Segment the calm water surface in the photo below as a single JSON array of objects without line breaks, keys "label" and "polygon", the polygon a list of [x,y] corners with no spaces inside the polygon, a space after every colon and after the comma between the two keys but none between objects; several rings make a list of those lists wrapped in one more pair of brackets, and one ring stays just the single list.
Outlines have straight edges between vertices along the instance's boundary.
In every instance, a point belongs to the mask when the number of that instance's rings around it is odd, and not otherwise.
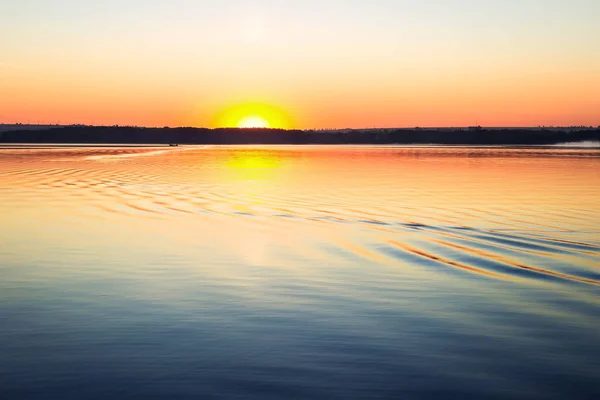
[{"label": "calm water surface", "polygon": [[576,149],[317,147],[255,147],[2,149],[0,157],[0,399],[168,398],[297,399],[523,398],[532,399],[600,398],[600,151]]}]

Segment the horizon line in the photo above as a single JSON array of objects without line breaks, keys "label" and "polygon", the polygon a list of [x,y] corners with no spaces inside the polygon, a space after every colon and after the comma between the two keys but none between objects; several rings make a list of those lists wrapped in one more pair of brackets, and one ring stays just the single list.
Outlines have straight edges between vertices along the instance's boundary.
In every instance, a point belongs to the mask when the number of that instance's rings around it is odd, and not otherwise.
[{"label": "horizon line", "polygon": [[240,128],[242,127],[217,127],[193,126],[189,125],[173,126],[168,125],[160,126],[131,125],[113,124],[109,125],[105,124],[98,125],[94,124],[74,123],[70,124],[50,123],[26,123],[18,122],[12,123],[0,122],[0,126],[49,127],[73,127],[122,128],[159,129],[196,129],[215,130],[224,129],[247,130],[255,130],[259,131],[270,130],[297,131],[329,131],[352,130],[372,130],[395,129],[472,129],[536,129],[551,128],[555,129],[568,128],[600,129],[600,124],[596,125],[533,125],[527,126],[473,125],[433,126],[421,125],[414,126],[366,127],[350,127],[328,128],[288,128],[266,127]]}]

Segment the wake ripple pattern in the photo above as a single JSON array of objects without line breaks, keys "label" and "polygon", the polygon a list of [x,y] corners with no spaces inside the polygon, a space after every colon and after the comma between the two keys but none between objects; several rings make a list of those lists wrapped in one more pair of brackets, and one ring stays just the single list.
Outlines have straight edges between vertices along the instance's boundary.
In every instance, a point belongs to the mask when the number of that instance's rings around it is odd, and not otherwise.
[{"label": "wake ripple pattern", "polygon": [[[500,154],[496,157],[478,157],[474,163],[459,152],[450,164],[448,153],[441,156],[424,151],[415,159],[413,149],[403,153],[397,149],[376,153],[359,149],[344,153],[337,149],[331,154],[319,150],[261,149],[184,148],[175,150],[153,149],[84,149],[4,150],[0,155],[0,187],[3,207],[18,209],[43,207],[67,208],[83,220],[104,219],[156,220],[165,222],[179,217],[200,225],[208,218],[232,225],[242,220],[244,224],[275,226],[289,231],[306,225],[330,234],[331,240],[340,250],[366,262],[400,266],[407,265],[439,273],[517,282],[600,285],[600,219],[596,199],[600,198],[599,182],[574,175],[584,169],[598,175],[600,163],[593,153],[578,158],[569,153],[567,174],[554,179],[554,187],[547,180],[564,162],[562,158],[539,159],[541,150],[532,155]],[[514,179],[511,173],[516,166],[522,169],[521,184],[530,184],[526,194],[507,185],[504,198],[497,182]],[[468,180],[451,177],[444,168],[454,168],[454,174],[469,173]]]}]

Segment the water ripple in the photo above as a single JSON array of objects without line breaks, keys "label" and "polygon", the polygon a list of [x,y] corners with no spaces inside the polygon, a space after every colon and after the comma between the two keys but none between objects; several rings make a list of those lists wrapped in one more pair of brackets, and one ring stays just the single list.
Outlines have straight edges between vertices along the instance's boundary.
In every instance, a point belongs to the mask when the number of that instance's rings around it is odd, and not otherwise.
[{"label": "water ripple", "polygon": [[[260,166],[261,151],[206,149],[54,149],[4,150],[0,155],[4,167],[0,173],[0,183],[5,203],[24,208],[40,195],[49,204],[61,204],[68,198],[77,204],[72,211],[86,217],[117,217],[167,219],[175,217],[196,218],[199,224],[207,215],[247,219],[248,223],[262,225],[276,223],[327,226],[335,232],[350,232],[367,237],[376,237],[380,246],[374,250],[363,243],[337,239],[340,249],[375,262],[395,260],[425,266],[443,266],[489,278],[506,280],[573,281],[594,285],[599,285],[598,262],[600,255],[600,220],[594,208],[577,206],[565,208],[572,200],[560,190],[557,202],[547,204],[542,212],[522,201],[530,198],[521,192],[512,192],[514,204],[488,204],[485,200],[494,195],[494,182],[476,181],[479,192],[462,191],[453,186],[443,186],[443,195],[452,198],[446,207],[438,203],[444,180],[423,186],[405,174],[388,175],[389,169],[379,169],[360,185],[336,184],[336,178],[344,176],[335,164],[325,166],[325,180],[317,177],[305,183],[301,162],[289,169],[298,168],[297,183],[277,177],[273,162]],[[600,162],[587,152],[578,159],[571,150],[569,161],[577,166],[598,168]],[[257,168],[237,169],[236,157],[250,157]],[[547,191],[545,183],[537,180],[529,190]],[[600,194],[595,185],[587,194],[588,199]],[[435,161],[444,161],[447,154],[437,151]],[[494,171],[478,179],[488,180],[498,172]],[[395,150],[394,154],[406,156],[410,151]],[[505,150],[495,156],[515,155]],[[335,258],[342,254],[329,250]],[[540,154],[527,151],[527,157]],[[423,175],[423,179],[430,180],[432,175]],[[554,163],[548,172],[555,173]],[[484,199],[475,201],[469,195]]]}]

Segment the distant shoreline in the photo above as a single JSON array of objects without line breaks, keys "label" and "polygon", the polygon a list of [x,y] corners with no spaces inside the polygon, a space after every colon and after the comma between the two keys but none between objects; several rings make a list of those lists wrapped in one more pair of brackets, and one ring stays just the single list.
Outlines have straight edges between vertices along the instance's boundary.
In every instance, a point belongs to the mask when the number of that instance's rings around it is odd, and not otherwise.
[{"label": "distant shoreline", "polygon": [[32,126],[0,125],[0,145],[17,145],[28,146],[32,145],[114,147],[148,147],[161,147],[173,144],[182,145],[360,145],[448,145],[481,146],[563,145],[571,143],[600,142],[600,127],[528,128],[485,128],[481,127],[453,128],[395,128],[328,130],[306,130],[215,128],[153,128],[108,126]]}]

